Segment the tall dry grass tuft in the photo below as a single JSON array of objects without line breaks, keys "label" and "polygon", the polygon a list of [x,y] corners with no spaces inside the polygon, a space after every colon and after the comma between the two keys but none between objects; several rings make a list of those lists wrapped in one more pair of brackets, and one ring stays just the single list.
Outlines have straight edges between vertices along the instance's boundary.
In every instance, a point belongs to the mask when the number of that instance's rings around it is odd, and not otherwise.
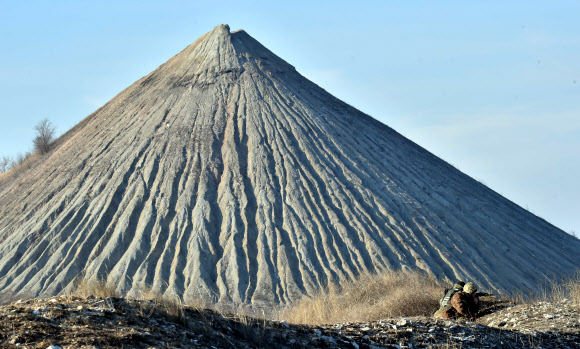
[{"label": "tall dry grass tuft", "polygon": [[304,298],[298,304],[283,311],[281,315],[287,322],[302,324],[322,324],[376,320],[387,317],[404,316],[431,316],[439,307],[439,300],[446,285],[432,277],[423,274],[417,271],[386,271],[379,274],[363,274],[354,281],[332,286],[311,298]]},{"label": "tall dry grass tuft", "polygon": [[515,293],[510,296],[509,299],[516,304],[528,304],[538,302],[555,302],[567,299],[580,308],[580,269],[573,276],[564,278],[555,278],[541,283],[538,287],[539,291],[526,294],[519,293]]},{"label": "tall dry grass tuft", "polygon": [[570,284],[569,289],[571,299],[576,306],[580,307],[580,274],[577,274],[577,275],[573,282]]},{"label": "tall dry grass tuft", "polygon": [[76,283],[74,288],[71,294],[81,297],[87,297],[92,296],[98,298],[105,298],[114,297],[119,298],[123,296],[115,289],[114,285],[110,283],[103,279],[90,279],[80,278]]},{"label": "tall dry grass tuft", "polygon": [[[148,318],[154,314],[160,315],[170,321],[177,323],[184,323],[186,307],[178,296],[168,296],[147,286],[136,287],[135,293],[138,297],[129,297],[143,302],[139,303],[141,315]],[[120,298],[125,298],[128,296],[118,292],[112,284],[103,279],[93,279],[79,278],[70,294],[79,297],[86,297],[107,298],[111,297]],[[188,308],[201,309],[200,304],[187,304]]]},{"label": "tall dry grass tuft", "polygon": [[183,324],[185,324],[185,310],[186,306],[190,308],[200,309],[202,307],[198,304],[189,304],[185,305],[180,298],[176,295],[171,296],[163,294],[162,293],[148,286],[138,287],[136,291],[138,295],[137,299],[146,302],[141,304],[141,311],[144,316],[150,316],[154,313],[163,317],[172,322]]},{"label": "tall dry grass tuft", "polygon": [[576,305],[580,307],[580,271],[577,271],[573,276],[559,281],[554,281],[549,284],[546,288],[546,292],[547,296],[545,297],[547,300],[558,301],[565,299],[572,301]]}]

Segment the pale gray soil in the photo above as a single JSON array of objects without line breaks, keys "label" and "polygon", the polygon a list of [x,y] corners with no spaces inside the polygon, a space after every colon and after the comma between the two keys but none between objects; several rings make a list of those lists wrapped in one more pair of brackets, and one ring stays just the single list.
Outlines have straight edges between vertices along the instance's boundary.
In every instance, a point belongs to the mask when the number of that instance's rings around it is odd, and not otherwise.
[{"label": "pale gray soil", "polygon": [[9,172],[0,177],[0,291],[34,296],[56,294],[70,287],[75,276],[108,277],[121,291],[130,292],[135,285],[148,284],[166,294],[176,294],[188,301],[203,297],[222,302],[262,304],[292,302],[332,282],[350,279],[362,272],[388,269],[419,269],[441,278],[471,280],[487,291],[532,290],[543,276],[570,273],[579,267],[580,241],[482,185],[384,125],[344,103],[298,74],[294,69],[243,31],[232,32],[221,24],[147,76],[133,84],[58,140],[56,149],[34,167],[16,176]]}]

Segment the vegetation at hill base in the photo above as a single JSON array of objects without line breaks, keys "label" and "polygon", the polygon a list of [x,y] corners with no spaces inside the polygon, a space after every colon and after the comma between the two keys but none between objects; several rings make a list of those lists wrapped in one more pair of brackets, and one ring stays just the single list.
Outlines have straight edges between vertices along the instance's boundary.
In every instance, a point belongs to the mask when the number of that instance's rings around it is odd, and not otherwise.
[{"label": "vegetation at hill base", "polygon": [[314,324],[377,320],[385,317],[408,316],[429,316],[437,310],[442,291],[447,286],[443,282],[418,272],[408,271],[387,271],[377,274],[364,274],[352,281],[339,285],[332,284],[326,289],[311,297],[305,297],[298,304],[287,309],[283,315],[289,322],[307,324]]},{"label": "vegetation at hill base", "polygon": [[[287,309],[272,309],[262,317],[224,311],[224,305],[215,305],[209,308],[196,304],[190,305],[145,287],[136,299],[121,298],[111,283],[104,280],[80,280],[71,295],[17,301],[0,307],[0,348],[46,348],[52,345],[64,348],[308,348],[354,348],[358,349],[395,348],[576,348],[580,339],[579,300],[580,276],[546,284],[543,292],[528,300],[493,297],[484,300],[483,316],[475,322],[433,319],[430,315],[437,305],[444,283],[416,272],[389,272],[373,275],[364,275],[352,282],[340,287],[334,286]],[[428,294],[409,306],[408,311],[398,303],[409,302],[410,296],[400,296],[405,293],[418,298],[422,289]],[[308,306],[312,307],[308,318]]]}]

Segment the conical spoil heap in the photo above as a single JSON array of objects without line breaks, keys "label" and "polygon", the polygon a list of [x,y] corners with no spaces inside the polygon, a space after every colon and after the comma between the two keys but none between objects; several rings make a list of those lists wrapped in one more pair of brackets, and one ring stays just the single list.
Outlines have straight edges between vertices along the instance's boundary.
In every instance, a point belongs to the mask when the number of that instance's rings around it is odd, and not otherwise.
[{"label": "conical spoil heap", "polygon": [[228,26],[220,25],[107,103],[60,138],[53,153],[12,181],[0,176],[0,291],[34,296],[55,294],[71,287],[76,276],[108,278],[120,291],[131,292],[146,284],[165,294],[175,294],[187,301],[209,296],[213,301],[240,303],[289,303],[330,283],[350,279],[363,272],[390,269],[419,269],[441,278],[473,280],[489,291],[533,288],[543,275],[570,273],[579,267],[580,241],[485,187],[386,126],[337,99],[296,72],[294,68],[242,31],[230,33]]}]

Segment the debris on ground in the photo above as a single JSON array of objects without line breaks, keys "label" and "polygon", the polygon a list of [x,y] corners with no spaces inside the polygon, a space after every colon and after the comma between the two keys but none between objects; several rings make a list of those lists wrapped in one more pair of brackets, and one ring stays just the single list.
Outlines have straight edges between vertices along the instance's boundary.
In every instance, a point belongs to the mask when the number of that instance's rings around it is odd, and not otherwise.
[{"label": "debris on ground", "polygon": [[366,349],[389,348],[577,348],[580,341],[580,319],[578,307],[566,300],[519,305],[508,304],[500,305],[475,322],[446,320],[423,317],[390,318],[377,321],[314,326],[289,324],[284,321],[272,321],[241,316],[232,316],[212,311],[186,307],[173,312],[154,302],[112,298],[101,299],[90,297],[61,296],[44,299],[33,299],[0,306],[0,348],[30,348],[53,349],[82,348],[269,348],[343,348]]}]

